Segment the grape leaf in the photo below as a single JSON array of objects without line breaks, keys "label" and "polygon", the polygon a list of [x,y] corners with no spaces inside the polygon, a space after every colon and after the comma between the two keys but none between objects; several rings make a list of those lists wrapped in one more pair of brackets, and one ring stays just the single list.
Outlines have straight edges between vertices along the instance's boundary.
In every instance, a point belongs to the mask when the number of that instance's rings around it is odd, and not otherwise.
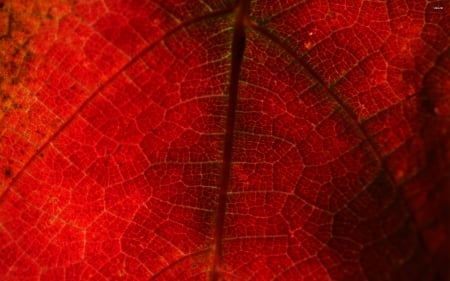
[{"label": "grape leaf", "polygon": [[414,280],[449,280],[450,138],[450,65],[448,1],[327,1],[207,0],[38,1],[0,1],[1,80],[0,167],[0,280]]}]

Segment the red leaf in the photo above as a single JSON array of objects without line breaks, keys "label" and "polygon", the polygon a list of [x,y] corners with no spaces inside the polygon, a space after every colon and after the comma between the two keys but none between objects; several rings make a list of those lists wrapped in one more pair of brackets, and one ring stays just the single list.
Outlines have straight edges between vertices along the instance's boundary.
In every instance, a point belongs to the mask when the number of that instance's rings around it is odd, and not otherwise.
[{"label": "red leaf", "polygon": [[448,2],[440,1],[267,1],[263,0],[183,1],[26,1],[2,1],[0,5],[1,89],[0,156],[0,280],[246,280],[449,280],[450,130],[450,67]]}]

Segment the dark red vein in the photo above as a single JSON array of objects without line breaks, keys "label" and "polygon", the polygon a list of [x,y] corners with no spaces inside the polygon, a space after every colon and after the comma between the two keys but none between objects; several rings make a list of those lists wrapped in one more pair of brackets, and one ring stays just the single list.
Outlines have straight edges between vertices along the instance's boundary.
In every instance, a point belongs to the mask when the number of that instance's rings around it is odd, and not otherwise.
[{"label": "dark red vein", "polygon": [[218,206],[216,211],[212,266],[211,267],[210,280],[213,281],[219,280],[220,274],[222,272],[221,267],[223,256],[223,237],[228,188],[230,183],[233,143],[234,131],[235,125],[236,111],[239,87],[239,79],[245,46],[246,37],[245,34],[245,23],[249,13],[250,0],[242,0],[236,8],[236,18],[232,42],[231,59],[231,67],[227,114],[225,133],[222,170],[219,185],[219,193]]},{"label": "dark red vein", "polygon": [[[251,21],[249,24],[255,31],[269,39],[293,57],[305,70],[308,73],[324,88],[331,98],[335,100],[342,109],[344,113],[355,126],[364,140],[368,143],[369,147],[372,152],[375,159],[379,165],[379,169],[384,172],[389,183],[395,192],[397,191],[396,187],[396,182],[392,174],[391,174],[383,157],[377,148],[375,142],[371,139],[369,134],[362,124],[359,122],[357,117],[353,110],[338,96],[338,94],[328,87],[324,79],[307,64],[302,57],[287,44],[275,35],[266,29]],[[419,241],[423,248],[427,248],[423,235],[418,235]],[[413,213],[411,206],[407,203],[407,207],[411,213]],[[399,186],[405,184],[405,181],[397,184]]]},{"label": "dark red vein", "polygon": [[159,271],[155,273],[150,277],[149,281],[153,280],[157,280],[158,278],[162,276],[171,269],[175,268],[176,266],[180,265],[187,260],[191,259],[195,259],[195,257],[198,257],[207,254],[209,250],[207,249],[196,252],[192,253],[191,253],[187,255],[183,256],[179,259],[171,263]]}]

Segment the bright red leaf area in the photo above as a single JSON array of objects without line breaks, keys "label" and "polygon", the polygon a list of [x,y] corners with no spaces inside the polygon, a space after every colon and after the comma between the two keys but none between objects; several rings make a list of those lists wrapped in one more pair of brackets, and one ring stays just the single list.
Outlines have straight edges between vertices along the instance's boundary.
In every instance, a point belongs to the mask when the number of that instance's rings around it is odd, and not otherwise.
[{"label": "bright red leaf area", "polygon": [[304,280],[449,281],[450,131],[450,16],[448,1],[406,1],[318,0],[306,1],[232,0],[38,1],[2,1],[0,7],[0,41],[2,57],[0,144],[0,280]]}]

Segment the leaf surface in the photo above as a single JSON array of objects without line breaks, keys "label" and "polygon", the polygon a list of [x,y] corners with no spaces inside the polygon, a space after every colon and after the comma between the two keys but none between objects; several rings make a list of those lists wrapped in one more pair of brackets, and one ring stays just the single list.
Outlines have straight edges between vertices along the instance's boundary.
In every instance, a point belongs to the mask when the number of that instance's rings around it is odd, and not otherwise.
[{"label": "leaf surface", "polygon": [[446,1],[245,1],[157,1],[24,1],[0,2],[0,41],[2,52],[0,147],[0,279],[5,280],[439,280],[449,280],[450,128],[450,53],[449,49],[450,7]]}]

